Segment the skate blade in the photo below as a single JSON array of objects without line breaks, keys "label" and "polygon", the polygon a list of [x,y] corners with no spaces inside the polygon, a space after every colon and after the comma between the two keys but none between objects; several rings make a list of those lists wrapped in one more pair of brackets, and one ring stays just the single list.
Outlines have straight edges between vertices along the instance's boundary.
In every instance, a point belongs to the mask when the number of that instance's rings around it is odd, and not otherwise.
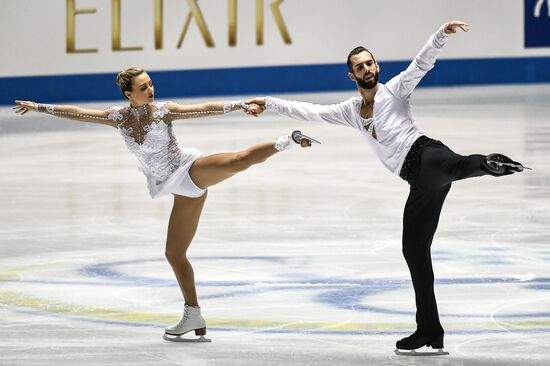
[{"label": "skate blade", "polygon": [[439,349],[432,351],[423,351],[419,352],[415,350],[405,350],[395,349],[394,352],[396,355],[405,356],[442,356],[449,355],[449,352],[443,351],[443,349]]},{"label": "skate blade", "polygon": [[523,169],[532,170],[532,168],[524,166],[520,164],[516,164],[499,162],[491,162],[491,164],[493,164],[499,167],[505,167],[518,169],[520,171],[525,170]]},{"label": "skate blade", "polygon": [[302,134],[301,137],[306,139],[310,141],[311,142],[319,144],[321,144],[321,142],[313,138],[306,135]]},{"label": "skate blade", "polygon": [[197,338],[183,338],[182,336],[176,335],[170,335],[165,333],[162,338],[167,341],[174,342],[196,343],[211,342],[212,342],[212,340],[208,338],[206,338],[202,335]]},{"label": "skate blade", "polygon": [[309,141],[310,143],[314,142],[313,143],[321,144],[321,142],[313,138],[303,134],[298,130],[297,130],[292,133],[292,138],[296,143],[300,144],[303,139],[305,139]]}]

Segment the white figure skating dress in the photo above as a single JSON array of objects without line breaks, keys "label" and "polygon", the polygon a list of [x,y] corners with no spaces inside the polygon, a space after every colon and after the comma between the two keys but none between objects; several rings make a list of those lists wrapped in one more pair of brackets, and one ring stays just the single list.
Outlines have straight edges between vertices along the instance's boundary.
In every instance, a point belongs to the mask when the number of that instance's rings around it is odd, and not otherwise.
[{"label": "white figure skating dress", "polygon": [[152,198],[172,193],[190,197],[198,197],[203,195],[206,190],[198,187],[194,184],[189,175],[189,170],[195,160],[203,155],[199,150],[191,148],[183,148],[179,146],[173,129],[171,116],[177,114],[169,111],[165,106],[166,102],[154,102],[136,108],[119,106],[112,107],[113,112],[109,115],[109,119],[117,122],[117,127],[121,133],[128,148],[137,158],[140,163],[140,170],[146,175],[149,192]]}]

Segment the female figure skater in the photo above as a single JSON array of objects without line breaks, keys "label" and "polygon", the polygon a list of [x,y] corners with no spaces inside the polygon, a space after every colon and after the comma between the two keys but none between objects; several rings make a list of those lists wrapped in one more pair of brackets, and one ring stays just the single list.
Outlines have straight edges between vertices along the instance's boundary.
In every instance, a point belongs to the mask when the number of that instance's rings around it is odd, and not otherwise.
[{"label": "female figure skater", "polygon": [[[295,143],[305,147],[316,141],[296,131],[288,135],[279,137],[275,141],[255,145],[243,151],[205,156],[196,149],[179,147],[171,125],[174,120],[227,113],[241,108],[249,115],[259,115],[260,109],[255,103],[248,105],[242,101],[212,102],[195,105],[182,105],[171,102],[155,102],[153,83],[144,69],[130,68],[119,73],[116,82],[130,105],[125,107],[117,106],[104,110],[90,110],[68,105],[52,105],[16,100],[15,112],[23,115],[30,111],[36,111],[74,120],[108,125],[117,128],[122,135],[127,146],[140,162],[140,169],[146,176],[150,194],[153,198],[173,193],[174,203],[169,221],[165,254],[174,272],[185,301],[183,318],[177,323],[166,328],[164,339],[176,341],[206,341],[206,324],[201,315],[195,285],[193,268],[185,254],[195,234],[207,193],[207,188],[259,163],[279,152],[288,149]],[[199,339],[186,339],[179,336],[194,330]]]}]

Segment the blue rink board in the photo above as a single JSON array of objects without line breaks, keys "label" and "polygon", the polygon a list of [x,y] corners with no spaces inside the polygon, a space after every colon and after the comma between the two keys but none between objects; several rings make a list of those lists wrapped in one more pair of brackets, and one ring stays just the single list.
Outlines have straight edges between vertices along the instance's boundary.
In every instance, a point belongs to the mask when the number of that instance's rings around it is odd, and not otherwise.
[{"label": "blue rink board", "polygon": [[[343,91],[355,89],[355,85],[347,78],[347,68],[345,64],[319,64],[315,65],[301,65],[190,70],[154,71],[149,72],[155,84],[157,99],[226,95],[259,95],[283,93]],[[436,65],[421,82],[420,87],[435,87],[508,84],[550,83],[550,57],[532,57],[530,58],[507,58],[439,60]],[[31,100],[52,103],[58,102],[97,101],[123,99],[115,81],[116,72],[111,73],[17,77],[0,77],[0,105],[12,104],[14,99]],[[381,71],[380,80],[384,82],[405,69],[410,61],[381,62]]]}]

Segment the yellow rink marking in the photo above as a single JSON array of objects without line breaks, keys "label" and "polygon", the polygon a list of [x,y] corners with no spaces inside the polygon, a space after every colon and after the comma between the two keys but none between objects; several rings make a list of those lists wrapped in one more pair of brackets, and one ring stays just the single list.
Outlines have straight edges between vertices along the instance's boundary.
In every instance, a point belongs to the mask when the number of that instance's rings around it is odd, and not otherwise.
[{"label": "yellow rink marking", "polygon": [[[164,314],[140,312],[132,312],[123,310],[70,304],[52,301],[29,296],[23,293],[15,291],[3,290],[0,294],[0,304],[21,308],[31,309],[49,313],[83,317],[99,320],[121,322],[148,324],[162,326],[179,321],[179,317]],[[363,332],[408,331],[415,326],[411,323],[397,323],[393,324],[383,323],[320,322],[297,321],[256,320],[213,318],[208,318],[208,325],[212,327],[233,328],[247,330],[275,329],[301,331],[357,332],[359,334]],[[528,329],[541,329],[550,327],[550,319],[541,319],[541,321],[523,321],[515,322],[503,321],[498,323],[508,326],[513,330]],[[493,323],[487,323],[483,324],[475,323],[475,328],[488,330],[503,329]],[[450,325],[447,327],[457,330],[472,328],[472,323],[459,322]]]}]

